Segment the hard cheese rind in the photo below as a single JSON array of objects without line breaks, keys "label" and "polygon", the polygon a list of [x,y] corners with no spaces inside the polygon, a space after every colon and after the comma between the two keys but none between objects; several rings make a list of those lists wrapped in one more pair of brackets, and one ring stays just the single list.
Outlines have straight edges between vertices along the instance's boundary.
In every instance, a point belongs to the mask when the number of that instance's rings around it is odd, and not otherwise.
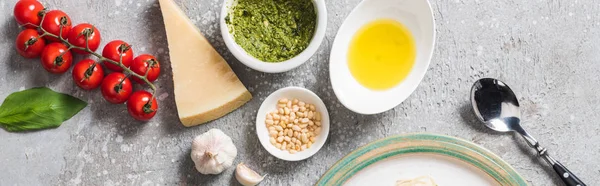
[{"label": "hard cheese rind", "polygon": [[189,127],[205,123],[223,116],[238,108],[250,100],[252,96],[238,78],[224,59],[215,50],[180,8],[171,0],[159,0],[165,26],[168,41],[171,65],[173,71],[174,91],[179,117],[183,125]]}]

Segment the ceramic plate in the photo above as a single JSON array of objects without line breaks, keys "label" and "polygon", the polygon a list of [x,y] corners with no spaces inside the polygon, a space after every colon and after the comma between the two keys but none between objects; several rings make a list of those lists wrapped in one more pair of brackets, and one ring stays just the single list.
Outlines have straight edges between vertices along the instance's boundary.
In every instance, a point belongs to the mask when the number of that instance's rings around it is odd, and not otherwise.
[{"label": "ceramic plate", "polygon": [[354,151],[339,161],[323,175],[316,185],[393,185],[399,180],[411,179],[423,176],[431,177],[438,185],[460,185],[464,186],[501,185],[527,185],[526,181],[509,165],[496,155],[477,145],[467,141],[453,137],[431,134],[409,134],[385,138],[371,143]]}]

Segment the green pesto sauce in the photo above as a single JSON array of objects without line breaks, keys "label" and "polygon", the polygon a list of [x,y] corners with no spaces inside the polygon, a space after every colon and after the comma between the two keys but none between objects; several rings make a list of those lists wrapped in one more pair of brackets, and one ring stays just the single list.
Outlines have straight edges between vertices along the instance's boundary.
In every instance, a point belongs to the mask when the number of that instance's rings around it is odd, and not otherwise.
[{"label": "green pesto sauce", "polygon": [[311,0],[237,0],[237,4],[233,8],[229,15],[225,18],[236,43],[240,45],[247,53],[262,61],[271,62],[281,62],[292,58],[301,53],[309,44],[315,32],[316,20],[316,16],[315,9]]}]

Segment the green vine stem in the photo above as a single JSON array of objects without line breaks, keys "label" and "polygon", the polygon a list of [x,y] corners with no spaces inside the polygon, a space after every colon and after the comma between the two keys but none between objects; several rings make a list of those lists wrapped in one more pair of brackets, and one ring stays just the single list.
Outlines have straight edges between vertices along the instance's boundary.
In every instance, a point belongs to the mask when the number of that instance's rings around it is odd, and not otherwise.
[{"label": "green vine stem", "polygon": [[151,68],[147,68],[145,75],[140,75],[134,72],[124,65],[122,63],[122,55],[120,55],[120,60],[119,62],[106,58],[99,54],[89,49],[88,38],[86,34],[85,36],[86,47],[79,47],[72,44],[62,37],[62,32],[63,24],[60,25],[60,29],[59,36],[50,33],[44,29],[41,25],[43,21],[47,14],[43,14],[40,23],[37,27],[43,32],[39,37],[47,36],[59,39],[63,44],[67,45],[68,51],[72,49],[77,49],[88,52],[89,54],[93,55],[98,58],[98,63],[108,62],[118,66],[128,75],[134,76],[145,82],[152,90],[152,98],[149,100],[153,100],[155,97],[157,89],[153,83],[149,81],[147,77],[148,73]]}]

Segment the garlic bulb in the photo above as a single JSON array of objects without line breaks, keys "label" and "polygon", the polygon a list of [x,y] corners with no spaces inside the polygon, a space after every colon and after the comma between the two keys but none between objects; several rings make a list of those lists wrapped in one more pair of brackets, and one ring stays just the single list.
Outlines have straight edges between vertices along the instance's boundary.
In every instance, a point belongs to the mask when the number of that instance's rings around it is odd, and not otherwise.
[{"label": "garlic bulb", "polygon": [[239,183],[245,186],[254,186],[256,185],[264,179],[264,176],[260,176],[259,174],[247,167],[244,163],[237,164],[235,176]]},{"label": "garlic bulb", "polygon": [[193,141],[192,146],[191,157],[195,164],[196,169],[203,174],[218,174],[226,169],[231,166],[237,154],[237,150],[230,137],[225,134],[219,129],[212,129],[207,132],[203,134],[196,137]]}]

